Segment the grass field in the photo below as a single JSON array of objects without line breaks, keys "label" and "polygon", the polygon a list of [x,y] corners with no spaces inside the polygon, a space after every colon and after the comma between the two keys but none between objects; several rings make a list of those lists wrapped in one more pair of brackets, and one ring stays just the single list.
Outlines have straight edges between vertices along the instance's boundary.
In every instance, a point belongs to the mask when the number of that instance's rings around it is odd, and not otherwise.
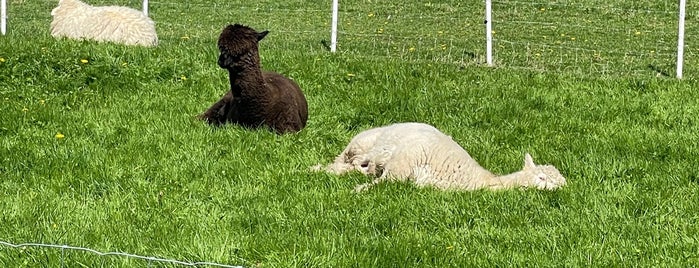
[{"label": "grass field", "polygon": [[[699,265],[699,99],[696,48],[688,46],[685,79],[675,80],[672,49],[675,7],[648,1],[604,1],[590,0],[533,5],[505,1],[495,3],[502,27],[496,29],[497,68],[483,66],[482,1],[407,2],[401,5],[372,1],[343,1],[339,53],[328,52],[330,2],[297,0],[245,2],[191,0],[186,3],[150,2],[161,43],[156,49],[53,39],[48,30],[55,1],[10,0],[9,32],[0,41],[0,241],[68,245],[190,261],[205,261],[234,265],[272,267],[307,266],[319,267],[646,266],[683,267]],[[358,174],[338,176],[309,172],[308,167],[333,160],[355,133],[373,127],[404,121],[429,122],[451,136],[486,168],[500,174],[520,170],[525,152],[530,152],[536,162],[553,164],[567,177],[568,185],[560,191],[546,192],[532,190],[447,192],[400,183],[381,184],[360,195],[350,191],[357,184],[370,180]],[[297,134],[278,136],[266,130],[249,130],[234,126],[214,129],[193,118],[227,91],[227,73],[216,65],[216,38],[225,24],[237,22],[272,31],[260,45],[263,68],[283,73],[298,82],[308,98],[310,116],[307,128]],[[13,248],[0,246],[0,267],[171,267],[163,263],[42,248]],[[579,14],[600,27],[614,17],[611,29],[628,34],[618,39],[595,31],[576,33],[562,25],[561,31],[505,21],[566,21]],[[544,38],[567,38],[548,51]],[[566,12],[566,5],[600,7],[596,9]],[[633,9],[665,11],[644,16]],[[567,45],[601,51],[566,50]],[[139,8],[137,0],[117,2]]]}]

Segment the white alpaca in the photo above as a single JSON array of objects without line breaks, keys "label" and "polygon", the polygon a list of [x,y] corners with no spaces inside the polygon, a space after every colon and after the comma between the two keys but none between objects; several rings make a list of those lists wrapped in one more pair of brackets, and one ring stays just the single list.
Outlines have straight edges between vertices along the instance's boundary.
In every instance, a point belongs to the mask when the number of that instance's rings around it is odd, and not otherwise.
[{"label": "white alpaca", "polygon": [[55,37],[65,37],[73,39],[87,39],[99,41],[105,41],[130,45],[139,45],[149,47],[158,45],[158,40],[154,22],[147,16],[141,12],[132,8],[117,6],[91,6],[78,0],[60,0],[58,6],[51,11],[53,18],[51,25],[51,35]]},{"label": "white alpaca", "polygon": [[325,171],[335,174],[341,174],[354,170],[376,177],[372,182],[356,186],[354,191],[362,191],[380,182],[387,180],[410,181],[419,186],[431,186],[445,190],[503,189],[519,187],[529,187],[547,190],[554,190],[566,184],[566,180],[555,167],[548,165],[536,165],[529,154],[525,155],[523,170],[508,175],[498,176],[483,168],[460,146],[449,137],[430,125],[419,123],[400,123],[383,127],[366,130],[355,136],[341,154],[336,157],[335,161],[325,167],[318,165],[312,169]]}]

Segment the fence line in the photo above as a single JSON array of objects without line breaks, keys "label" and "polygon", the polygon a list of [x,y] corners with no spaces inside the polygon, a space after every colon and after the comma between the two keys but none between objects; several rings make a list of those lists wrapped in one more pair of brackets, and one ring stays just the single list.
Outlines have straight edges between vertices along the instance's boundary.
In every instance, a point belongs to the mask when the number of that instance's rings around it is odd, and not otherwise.
[{"label": "fence line", "polygon": [[[274,32],[291,36],[299,35],[308,38],[328,40],[327,48],[360,57],[390,57],[411,62],[429,60],[470,65],[491,63],[501,68],[511,67],[541,71],[581,66],[575,70],[584,72],[585,66],[589,62],[585,55],[576,54],[585,51],[594,52],[595,66],[607,66],[606,73],[617,75],[648,75],[640,69],[630,70],[628,66],[635,68],[647,62],[660,65],[669,72],[676,67],[680,71],[680,56],[688,56],[686,65],[693,73],[697,54],[693,49],[682,54],[674,49],[685,46],[676,44],[677,24],[667,23],[677,18],[677,6],[675,2],[651,3],[640,5],[617,3],[589,6],[567,1],[544,2],[540,1],[530,2],[519,0],[491,0],[493,16],[483,26],[483,18],[475,16],[475,8],[453,3],[444,7],[415,8],[401,9],[402,5],[383,3],[371,6],[336,8],[340,21],[334,31],[332,27],[331,11],[317,6],[306,9],[301,7],[270,4],[247,4],[239,6],[224,2],[214,3],[177,3],[160,0],[149,0],[151,9],[155,8],[158,16],[167,16],[185,9],[222,10],[230,14],[253,10],[271,11],[289,14],[292,19],[298,14],[311,13],[315,16],[328,18],[324,25],[319,24],[296,27],[303,24],[289,24],[296,28],[285,27]],[[155,22],[167,28],[196,29],[216,30],[218,26],[210,26],[205,22],[186,23],[175,20]],[[614,20],[619,24],[606,25],[601,18],[608,15],[617,18],[630,13],[653,19],[653,23],[643,24],[642,18],[628,23]],[[407,23],[434,24],[440,33],[421,31],[421,27],[415,28],[395,27]],[[597,17],[577,20],[565,15],[571,12],[595,13]],[[37,16],[30,16],[25,12],[13,17],[20,20],[49,19],[48,13]],[[615,39],[633,42],[632,46],[615,45],[611,35]],[[689,33],[683,35],[688,41],[698,36],[690,25]],[[117,0],[118,3],[134,6],[136,0]],[[111,0],[91,0],[97,4],[115,1]],[[485,46],[491,33],[492,49]],[[375,20],[373,24],[367,24],[369,15]],[[537,57],[531,58],[525,53],[531,51]],[[286,22],[273,20],[271,26]],[[362,50],[368,44],[372,48],[369,52]],[[554,17],[547,16],[545,12],[556,12]],[[327,1],[327,8],[331,7],[331,0]],[[610,57],[597,57],[598,53]],[[487,30],[486,26],[492,26],[492,31]],[[675,66],[675,56],[679,60]]]},{"label": "fence line", "polygon": [[13,248],[36,247],[42,248],[61,249],[61,267],[64,267],[64,256],[63,252],[66,250],[71,250],[87,252],[101,256],[117,256],[138,259],[145,260],[149,262],[156,262],[173,264],[187,266],[210,266],[226,268],[242,268],[242,266],[234,266],[209,262],[188,262],[172,259],[144,256],[134,254],[118,252],[103,252],[88,248],[64,245],[47,244],[37,243],[25,243],[15,244],[0,240],[0,245],[7,246]]}]

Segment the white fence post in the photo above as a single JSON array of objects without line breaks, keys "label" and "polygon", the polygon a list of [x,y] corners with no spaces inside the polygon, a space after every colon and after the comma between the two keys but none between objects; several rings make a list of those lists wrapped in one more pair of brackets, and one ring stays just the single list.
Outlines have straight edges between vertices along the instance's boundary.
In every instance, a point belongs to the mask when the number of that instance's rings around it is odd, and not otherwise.
[{"label": "white fence post", "polygon": [[486,58],[488,66],[493,66],[492,45],[492,14],[491,16],[492,5],[491,0],[485,0],[485,12],[486,40]]},{"label": "white fence post", "polygon": [[143,0],[143,11],[144,15],[148,16],[148,0]]},{"label": "white fence post", "polygon": [[331,39],[330,48],[331,52],[335,52],[336,51],[337,39],[337,33],[338,13],[339,5],[338,0],[333,0],[332,5],[332,12],[331,33]]},{"label": "white fence post", "polygon": [[0,31],[4,36],[6,33],[6,28],[7,10],[7,4],[6,0],[0,0]]},{"label": "white fence post", "polygon": [[679,14],[678,37],[677,65],[677,79],[681,79],[683,75],[683,65],[684,43],[684,32],[685,14],[686,0],[680,0]]}]

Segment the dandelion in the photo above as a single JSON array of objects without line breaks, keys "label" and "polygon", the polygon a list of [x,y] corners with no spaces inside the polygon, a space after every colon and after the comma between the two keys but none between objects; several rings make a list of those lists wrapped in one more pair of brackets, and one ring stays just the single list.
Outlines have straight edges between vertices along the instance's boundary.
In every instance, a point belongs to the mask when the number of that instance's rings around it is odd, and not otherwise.
[{"label": "dandelion", "polygon": [[28,112],[29,109],[25,107],[22,109],[22,112]]},{"label": "dandelion", "polygon": [[577,39],[575,37],[571,37],[570,40],[574,41]]},{"label": "dandelion", "polygon": [[59,132],[58,131],[55,135],[55,138],[58,139],[62,139],[66,136],[65,135]]},{"label": "dandelion", "polygon": [[80,62],[84,64],[87,64],[89,61],[86,59],[80,59]]},{"label": "dandelion", "polygon": [[640,31],[636,31],[635,34],[635,35],[639,35],[642,33]]},{"label": "dandelion", "polygon": [[1,57],[0,58],[0,63],[5,62],[5,59]]},{"label": "dandelion", "polygon": [[191,38],[188,36],[182,36],[181,39],[184,40],[188,40]]},{"label": "dandelion", "polygon": [[126,62],[122,62],[121,66],[124,67],[125,67],[129,64]]},{"label": "dandelion", "polygon": [[351,73],[347,73],[347,76],[350,77],[355,77],[355,74]]},{"label": "dandelion", "polygon": [[38,102],[42,105],[45,105],[45,100],[42,99]]},{"label": "dandelion", "polygon": [[443,34],[443,31],[438,31],[438,34],[441,34],[439,35]]},{"label": "dandelion", "polygon": [[447,246],[446,249],[447,250],[451,251],[452,250],[454,249],[454,246],[450,245],[451,246]]},{"label": "dandelion", "polygon": [[374,15],[374,13],[370,13],[369,12],[368,17],[373,17]]},{"label": "dandelion", "polygon": [[535,56],[539,57],[542,55],[540,53],[536,53]]},{"label": "dandelion", "polygon": [[409,52],[413,52],[417,49],[414,47],[410,47],[409,50]]},{"label": "dandelion", "polygon": [[377,33],[381,34],[382,32],[383,34],[384,30],[383,28],[379,28],[377,31]]},{"label": "dandelion", "polygon": [[545,8],[541,8],[540,11],[542,11],[542,12],[546,10]]},{"label": "dandelion", "polygon": [[179,78],[183,81],[186,81],[187,79],[188,78],[184,75],[183,75]]}]

